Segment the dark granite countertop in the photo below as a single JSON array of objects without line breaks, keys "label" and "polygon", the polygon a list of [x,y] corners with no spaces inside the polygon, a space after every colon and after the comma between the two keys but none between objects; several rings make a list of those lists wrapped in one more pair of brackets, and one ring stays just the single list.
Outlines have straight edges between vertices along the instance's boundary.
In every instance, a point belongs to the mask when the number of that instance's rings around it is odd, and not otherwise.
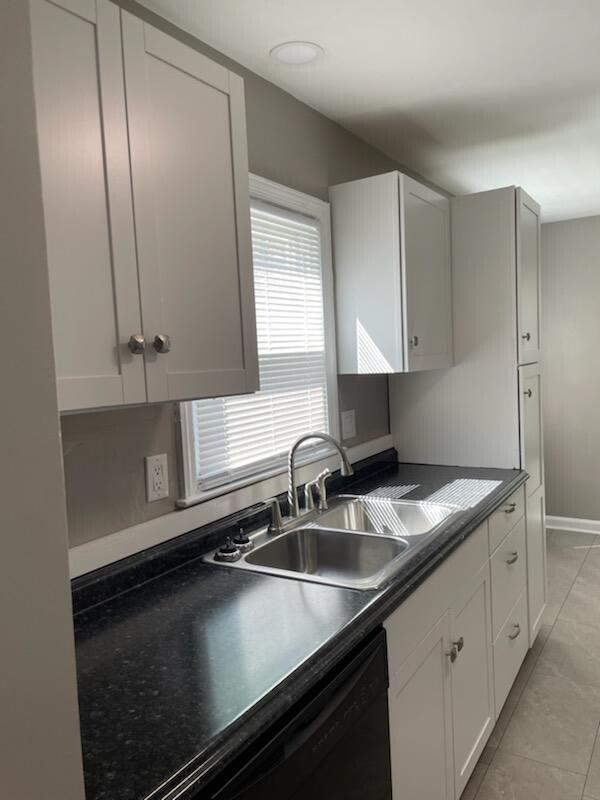
[{"label": "dark granite countertop", "polygon": [[395,464],[352,485],[350,491],[454,503],[464,509],[381,590],[358,591],[213,566],[196,558],[75,614],[80,710],[87,800],[166,800],[191,798],[319,680],[321,676],[381,622],[528,476],[520,471]]}]

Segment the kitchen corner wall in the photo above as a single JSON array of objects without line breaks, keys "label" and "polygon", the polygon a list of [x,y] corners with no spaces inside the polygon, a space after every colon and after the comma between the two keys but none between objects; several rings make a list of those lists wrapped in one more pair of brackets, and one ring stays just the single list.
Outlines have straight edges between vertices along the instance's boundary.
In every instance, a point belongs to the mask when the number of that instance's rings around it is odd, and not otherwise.
[{"label": "kitchen corner wall", "polygon": [[542,291],[544,423],[546,510],[549,515],[600,520],[600,415],[599,411],[600,381],[598,374],[598,343],[600,339],[600,216],[542,224]]},{"label": "kitchen corner wall", "polygon": [[[178,495],[176,440],[173,404],[160,406],[128,409],[64,416],[62,420],[63,444],[71,547],[170,512]],[[245,81],[247,121],[250,170],[256,174],[326,200],[329,185],[399,168],[406,169],[303,103],[130,0],[120,0],[119,5],[241,75]],[[387,377],[383,376],[339,376],[340,411],[355,408],[357,436],[345,443],[354,445],[389,433]],[[143,456],[159,452],[167,452],[171,477],[169,498],[148,505],[145,501]]]}]

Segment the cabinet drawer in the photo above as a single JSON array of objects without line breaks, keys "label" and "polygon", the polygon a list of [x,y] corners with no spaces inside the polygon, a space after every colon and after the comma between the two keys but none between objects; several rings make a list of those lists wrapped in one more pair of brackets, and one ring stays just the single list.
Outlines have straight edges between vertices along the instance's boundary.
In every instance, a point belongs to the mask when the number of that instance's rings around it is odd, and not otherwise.
[{"label": "cabinet drawer", "polygon": [[493,554],[491,560],[492,588],[492,609],[493,639],[497,636],[515,602],[526,586],[527,567],[526,556],[526,537],[525,520],[523,517]]},{"label": "cabinet drawer", "polygon": [[493,645],[495,702],[496,716],[498,716],[511,688],[517,674],[528,650],[528,643],[527,628],[528,624],[526,592],[524,590],[505,622]]},{"label": "cabinet drawer", "polygon": [[509,497],[502,506],[495,511],[489,519],[489,553],[493,553],[509,531],[512,530],[517,523],[525,514],[525,491],[523,485]]}]

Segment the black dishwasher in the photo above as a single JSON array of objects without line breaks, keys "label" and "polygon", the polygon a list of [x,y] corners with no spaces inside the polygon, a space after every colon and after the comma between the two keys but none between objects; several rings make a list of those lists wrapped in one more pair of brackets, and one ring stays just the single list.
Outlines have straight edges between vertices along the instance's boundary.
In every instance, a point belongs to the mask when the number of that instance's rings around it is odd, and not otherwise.
[{"label": "black dishwasher", "polygon": [[276,730],[271,732],[226,778],[221,779],[219,788],[202,795],[213,800],[333,800],[391,800],[391,785],[387,694],[388,683],[385,632],[380,630],[354,652],[322,682],[309,698],[289,713]]}]

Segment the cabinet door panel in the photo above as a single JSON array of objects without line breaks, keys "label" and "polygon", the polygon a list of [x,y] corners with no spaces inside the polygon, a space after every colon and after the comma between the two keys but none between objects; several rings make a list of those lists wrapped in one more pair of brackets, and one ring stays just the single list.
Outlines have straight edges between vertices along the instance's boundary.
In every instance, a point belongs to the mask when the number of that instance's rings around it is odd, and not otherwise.
[{"label": "cabinet door panel", "polygon": [[521,467],[527,471],[530,477],[525,485],[526,495],[528,497],[537,492],[544,482],[543,467],[543,445],[541,379],[541,371],[538,363],[519,368],[520,378],[521,454]]},{"label": "cabinet door panel", "polygon": [[448,616],[446,613],[395,674],[390,676],[390,739],[392,766],[393,800],[450,800],[453,796],[452,763],[452,732],[448,650],[449,642]]},{"label": "cabinet door panel", "polygon": [[401,237],[403,272],[403,301],[405,328],[406,361],[409,371],[449,367],[452,363],[451,275],[450,252],[450,223],[449,200],[402,174],[400,180],[402,226]]},{"label": "cabinet door panel", "polygon": [[64,2],[32,1],[33,54],[40,155],[59,405],[61,411],[145,401],[144,360],[129,353],[126,345],[130,335],[141,333],[137,272],[132,216],[119,17],[118,8],[106,0],[69,0]]},{"label": "cabinet door panel", "polygon": [[145,359],[149,400],[179,399],[247,392],[256,389],[257,377],[256,343],[249,222],[249,200],[242,82],[237,76],[130,15],[123,12],[123,37],[134,200],[144,331],[150,343],[158,333],[171,337],[171,352],[158,353],[151,347]]},{"label": "cabinet door panel", "polygon": [[528,582],[529,639],[531,645],[538,634],[547,600],[546,554],[545,510],[544,497],[544,486],[526,500]]},{"label": "cabinet door panel", "polygon": [[517,293],[518,301],[519,339],[519,364],[525,364],[539,361],[541,344],[540,339],[541,322],[540,317],[540,207],[522,189],[518,189],[516,197],[517,207],[517,258],[518,280]]},{"label": "cabinet door panel", "polygon": [[456,798],[460,796],[476,764],[494,724],[494,711],[489,567],[487,563],[472,583],[462,600],[451,614],[452,641],[457,643],[457,657],[451,667],[453,718],[455,785]]}]

